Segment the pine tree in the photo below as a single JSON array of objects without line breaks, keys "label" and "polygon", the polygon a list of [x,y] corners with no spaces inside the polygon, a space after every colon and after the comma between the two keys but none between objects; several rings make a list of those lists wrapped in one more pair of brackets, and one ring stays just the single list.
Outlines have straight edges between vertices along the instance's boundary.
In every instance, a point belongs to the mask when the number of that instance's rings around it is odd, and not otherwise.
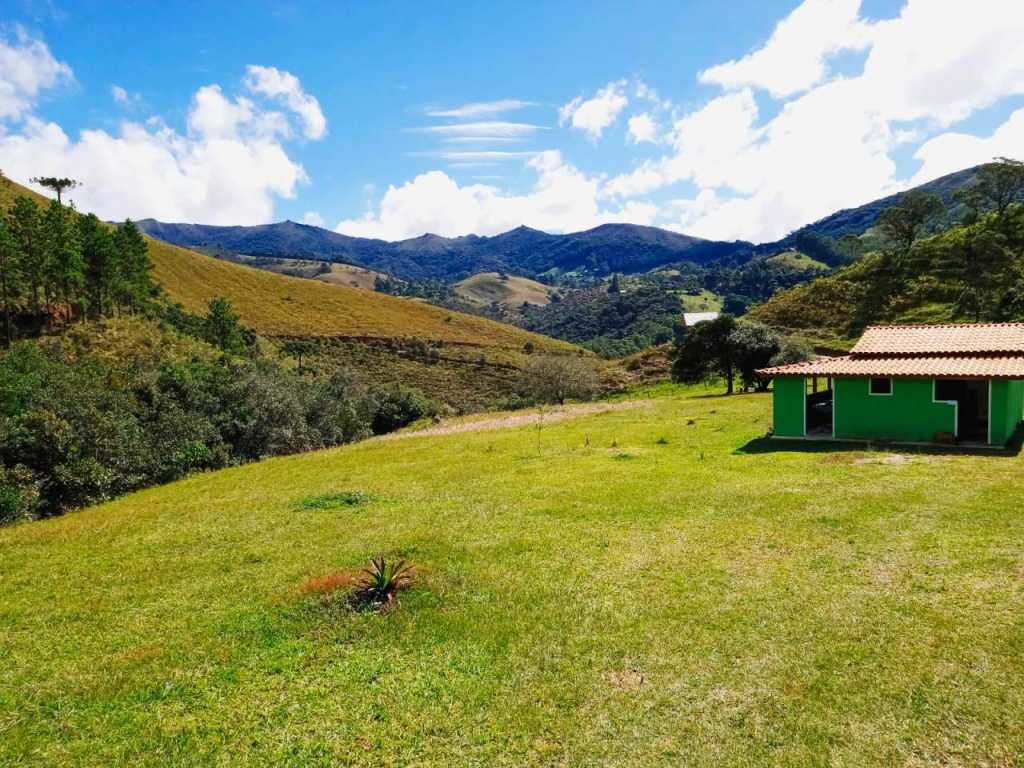
[{"label": "pine tree", "polygon": [[4,335],[6,346],[10,346],[13,340],[13,328],[12,317],[13,305],[19,294],[21,286],[20,252],[17,240],[5,222],[0,221],[0,299],[3,305],[4,327]]},{"label": "pine tree", "polygon": [[65,208],[56,201],[52,201],[43,218],[44,289],[48,309],[52,309],[54,302],[61,302],[64,306],[66,319],[70,319],[75,301],[79,298],[84,282],[84,267],[78,230],[74,220],[74,208]]},{"label": "pine tree", "polygon": [[204,321],[204,335],[208,341],[226,352],[234,354],[242,354],[245,350],[245,342],[240,324],[240,318],[233,310],[231,303],[226,298],[218,297],[209,302],[207,315]]},{"label": "pine tree", "polygon": [[85,298],[94,317],[98,318],[107,314],[112,308],[112,301],[118,286],[118,279],[121,272],[119,261],[120,255],[115,247],[114,239],[108,227],[101,222],[93,213],[78,218],[78,225],[81,242],[81,253],[85,268]]},{"label": "pine tree", "polygon": [[148,254],[148,247],[142,234],[133,222],[126,220],[115,232],[115,244],[119,254],[120,273],[117,288],[117,302],[136,311],[145,304],[151,290],[150,272],[151,264]]},{"label": "pine tree", "polygon": [[56,193],[58,205],[62,203],[62,194],[65,190],[75,188],[81,185],[81,182],[70,178],[62,177],[36,177],[29,180],[44,187],[52,190]]},{"label": "pine tree", "polygon": [[31,198],[22,195],[17,197],[13,206],[8,213],[9,228],[16,241],[21,254],[21,262],[22,272],[27,283],[31,299],[31,309],[37,316],[41,310],[41,293],[45,277],[44,270],[42,219],[38,205]]}]

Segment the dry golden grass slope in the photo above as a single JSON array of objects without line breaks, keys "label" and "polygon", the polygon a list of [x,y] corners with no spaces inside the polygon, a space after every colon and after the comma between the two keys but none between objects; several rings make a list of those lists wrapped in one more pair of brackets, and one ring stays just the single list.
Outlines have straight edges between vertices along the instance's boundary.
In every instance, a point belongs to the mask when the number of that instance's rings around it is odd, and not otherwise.
[{"label": "dry golden grass slope", "polygon": [[473,275],[459,282],[454,286],[457,293],[467,300],[481,304],[489,304],[496,302],[509,306],[520,306],[523,302],[542,306],[550,303],[549,293],[552,289],[546,285],[524,277],[510,276],[503,280],[498,272],[486,272]]},{"label": "dry golden grass slope", "polygon": [[[226,262],[159,241],[148,238],[155,279],[170,297],[192,312],[204,312],[210,299],[222,296],[230,301],[246,325],[267,336],[374,338],[416,337],[432,341],[519,350],[530,341],[536,349],[571,350],[573,345],[490,320],[447,310],[419,302],[353,288],[286,276]],[[6,209],[17,194],[28,194],[44,204],[47,199],[11,181],[0,188],[0,203]]]}]

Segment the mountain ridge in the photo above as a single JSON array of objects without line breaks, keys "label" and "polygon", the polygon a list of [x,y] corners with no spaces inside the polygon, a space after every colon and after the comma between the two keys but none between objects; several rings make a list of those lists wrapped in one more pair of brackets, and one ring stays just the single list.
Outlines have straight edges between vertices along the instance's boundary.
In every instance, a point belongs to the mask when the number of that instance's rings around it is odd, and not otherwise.
[{"label": "mountain ridge", "polygon": [[179,246],[263,257],[307,258],[344,262],[414,280],[433,279],[454,282],[479,272],[511,272],[534,278],[554,270],[565,272],[584,270],[601,277],[615,272],[638,273],[683,260],[702,265],[724,262],[741,263],[755,257],[789,249],[814,236],[837,239],[848,234],[860,235],[873,225],[881,211],[911,191],[934,192],[949,202],[957,190],[972,182],[979,165],[949,174],[913,188],[851,208],[843,209],[796,230],[778,240],[766,243],[706,239],[656,227],[612,222],[577,232],[553,234],[522,225],[491,237],[472,234],[449,238],[432,233],[397,241],[355,237],[290,220],[254,226],[227,226],[161,222],[149,218],[136,222],[146,234]]}]

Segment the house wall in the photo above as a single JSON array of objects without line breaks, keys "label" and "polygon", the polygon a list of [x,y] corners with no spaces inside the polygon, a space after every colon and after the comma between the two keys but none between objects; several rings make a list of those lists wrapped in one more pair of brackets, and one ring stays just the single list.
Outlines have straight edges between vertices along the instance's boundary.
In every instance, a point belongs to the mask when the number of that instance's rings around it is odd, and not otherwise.
[{"label": "house wall", "polygon": [[990,427],[990,443],[996,445],[1005,445],[1013,435],[1024,414],[1024,381],[1016,380],[993,380],[991,384],[990,411],[991,418]]},{"label": "house wall", "polygon": [[782,437],[802,437],[805,433],[805,379],[801,377],[776,377],[773,382],[773,421],[774,435]]},{"label": "house wall", "polygon": [[893,379],[892,395],[870,395],[868,378],[836,378],[834,382],[834,415],[835,437],[854,439],[880,439],[913,442],[933,442],[937,432],[955,432],[955,405],[933,401],[933,379]]}]

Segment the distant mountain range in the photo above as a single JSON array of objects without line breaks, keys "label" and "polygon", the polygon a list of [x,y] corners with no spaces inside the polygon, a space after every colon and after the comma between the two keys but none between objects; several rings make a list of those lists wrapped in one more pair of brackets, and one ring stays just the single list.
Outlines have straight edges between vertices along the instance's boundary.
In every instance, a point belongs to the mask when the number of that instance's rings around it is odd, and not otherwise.
[{"label": "distant mountain range", "polygon": [[[489,237],[473,235],[451,238],[430,234],[398,242],[352,237],[318,227],[287,221],[259,226],[218,226],[161,222],[150,218],[136,223],[148,235],[173,244],[218,253],[241,254],[260,257],[316,259],[349,263],[413,280],[433,279],[452,282],[480,272],[500,271],[534,277],[554,269],[565,271],[582,270],[598,276],[616,272],[637,273],[683,261],[704,265],[718,262],[741,263],[755,257],[799,246],[813,236],[835,238],[848,234],[859,235],[871,227],[882,210],[896,202],[905,192],[838,212],[794,232],[777,242],[760,244],[706,240],[653,227],[625,224],[607,224],[583,232],[555,235],[522,226],[505,233]],[[950,174],[916,188],[941,195],[949,203],[956,191],[973,180],[977,167]]]}]

